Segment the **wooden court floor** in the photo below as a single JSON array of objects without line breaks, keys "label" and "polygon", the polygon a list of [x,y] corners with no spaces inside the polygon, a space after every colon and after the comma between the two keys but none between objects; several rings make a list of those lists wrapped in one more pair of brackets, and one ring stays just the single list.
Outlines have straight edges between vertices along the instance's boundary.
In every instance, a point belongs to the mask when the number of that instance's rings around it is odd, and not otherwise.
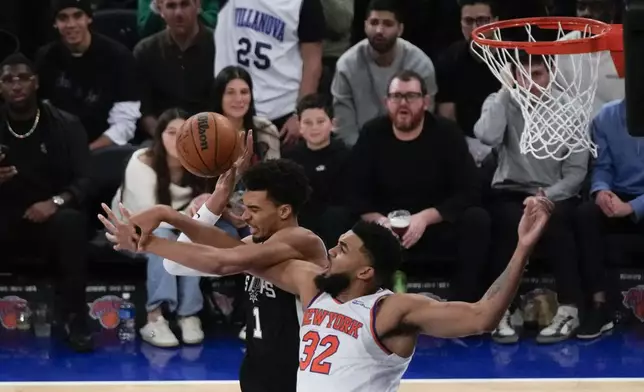
[{"label": "wooden court floor", "polygon": [[[644,392],[644,379],[528,379],[504,380],[495,379],[491,380],[404,380],[398,392],[545,392]],[[75,383],[68,382],[58,383],[0,383],[0,392],[171,392],[241,392],[236,382],[189,381],[191,382],[105,382]]]}]

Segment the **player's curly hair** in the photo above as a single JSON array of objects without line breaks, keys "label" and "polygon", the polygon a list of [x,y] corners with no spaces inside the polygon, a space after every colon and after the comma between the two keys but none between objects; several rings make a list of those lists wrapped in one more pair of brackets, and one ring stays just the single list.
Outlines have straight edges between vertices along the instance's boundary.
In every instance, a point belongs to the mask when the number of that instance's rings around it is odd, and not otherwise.
[{"label": "player's curly hair", "polygon": [[295,215],[299,213],[302,207],[308,200],[311,194],[312,190],[305,172],[302,166],[288,159],[277,159],[258,163],[250,167],[243,175],[241,181],[244,187],[250,191],[266,191],[269,199],[277,205],[290,205]]},{"label": "player's curly hair", "polygon": [[393,275],[399,268],[403,257],[402,248],[400,242],[390,230],[383,226],[373,222],[367,222],[363,220],[359,220],[352,228],[352,232],[356,234],[361,240],[363,244],[361,251],[366,255],[374,269],[377,283],[380,286],[390,286]]}]

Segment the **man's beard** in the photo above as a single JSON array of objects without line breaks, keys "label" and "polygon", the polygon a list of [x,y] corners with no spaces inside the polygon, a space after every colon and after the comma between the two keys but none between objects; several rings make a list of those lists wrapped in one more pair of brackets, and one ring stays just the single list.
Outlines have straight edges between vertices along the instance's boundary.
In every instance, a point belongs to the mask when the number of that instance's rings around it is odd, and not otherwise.
[{"label": "man's beard", "polygon": [[349,286],[351,281],[350,277],[346,274],[339,273],[341,274],[321,274],[317,275],[314,279],[316,286],[320,291],[327,293],[333,297],[337,297],[341,293],[346,290]]},{"label": "man's beard", "polygon": [[396,38],[382,42],[376,43],[374,39],[368,38],[368,40],[369,44],[374,51],[380,54],[382,54],[387,53],[393,49],[396,43]]},{"label": "man's beard", "polygon": [[410,111],[409,120],[405,121],[398,121],[397,117],[397,113],[392,116],[391,117],[392,122],[397,131],[404,132],[410,132],[416,129],[422,122],[424,118],[425,113],[424,109],[416,113]]}]

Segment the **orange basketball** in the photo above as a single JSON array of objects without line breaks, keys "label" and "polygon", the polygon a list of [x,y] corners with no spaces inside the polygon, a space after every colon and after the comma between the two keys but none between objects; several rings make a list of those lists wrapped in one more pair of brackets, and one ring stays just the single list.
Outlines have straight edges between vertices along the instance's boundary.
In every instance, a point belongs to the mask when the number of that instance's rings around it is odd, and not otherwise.
[{"label": "orange basketball", "polygon": [[209,178],[216,177],[230,169],[241,151],[241,147],[238,137],[238,132],[227,118],[217,113],[209,112],[202,112],[187,119],[176,138],[176,146],[179,159],[184,168],[196,176]]}]

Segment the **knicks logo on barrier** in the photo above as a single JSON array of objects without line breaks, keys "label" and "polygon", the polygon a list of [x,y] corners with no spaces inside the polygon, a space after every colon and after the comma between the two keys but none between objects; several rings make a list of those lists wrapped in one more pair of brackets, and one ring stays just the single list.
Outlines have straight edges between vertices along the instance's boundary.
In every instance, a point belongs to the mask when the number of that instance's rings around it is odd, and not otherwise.
[{"label": "knicks logo on barrier", "polygon": [[0,299],[0,324],[6,329],[11,330],[15,330],[17,327],[17,317],[16,304],[28,304],[28,301],[17,296],[7,296]]},{"label": "knicks logo on barrier", "polygon": [[90,304],[88,304],[89,308],[89,314],[94,320],[98,320],[102,327],[106,329],[115,329],[120,323],[119,312],[120,306],[123,300],[120,297],[112,295],[107,295],[97,299]]},{"label": "knicks logo on barrier", "polygon": [[629,289],[628,291],[622,291],[623,299],[623,304],[626,308],[631,309],[635,317],[644,323],[644,285],[639,285]]}]

